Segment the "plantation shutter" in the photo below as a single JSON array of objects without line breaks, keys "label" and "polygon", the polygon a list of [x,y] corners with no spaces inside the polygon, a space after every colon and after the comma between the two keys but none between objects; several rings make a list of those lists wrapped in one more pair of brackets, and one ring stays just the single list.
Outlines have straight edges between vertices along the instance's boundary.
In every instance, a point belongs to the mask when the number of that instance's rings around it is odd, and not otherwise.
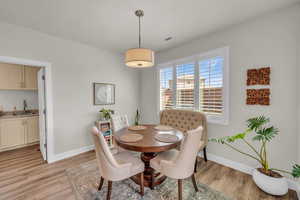
[{"label": "plantation shutter", "polygon": [[219,115],[223,113],[223,64],[224,60],[223,57],[217,57],[206,60],[199,61],[199,97],[199,109],[203,112],[212,115]]},{"label": "plantation shutter", "polygon": [[194,109],[194,89],[195,85],[194,74],[194,63],[188,63],[190,64],[187,64],[177,65],[176,68],[176,108],[181,109]]},{"label": "plantation shutter", "polygon": [[173,108],[174,104],[173,97],[173,68],[171,67],[167,68],[165,68],[160,70],[160,110],[168,109]]}]

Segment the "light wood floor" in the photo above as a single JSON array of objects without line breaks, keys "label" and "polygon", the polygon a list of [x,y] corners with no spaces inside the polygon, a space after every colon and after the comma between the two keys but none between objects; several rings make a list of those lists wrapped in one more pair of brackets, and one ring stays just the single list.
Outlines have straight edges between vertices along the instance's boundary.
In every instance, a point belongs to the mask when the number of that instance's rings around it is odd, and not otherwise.
[{"label": "light wood floor", "polygon": [[[47,164],[42,161],[42,158],[37,146],[34,146],[12,151],[0,153],[0,200],[12,200],[16,199],[29,200],[43,199],[64,200],[75,200],[75,196],[64,172],[64,170],[82,163],[95,159],[95,153],[92,151],[61,161],[51,164]],[[197,180],[223,193],[228,196],[238,200],[273,200],[277,199],[284,200],[290,199],[291,200],[297,199],[295,191],[290,191],[285,197],[274,197],[267,195],[256,187],[252,181],[251,176],[210,161],[206,163],[201,159],[201,169],[197,175]]]}]

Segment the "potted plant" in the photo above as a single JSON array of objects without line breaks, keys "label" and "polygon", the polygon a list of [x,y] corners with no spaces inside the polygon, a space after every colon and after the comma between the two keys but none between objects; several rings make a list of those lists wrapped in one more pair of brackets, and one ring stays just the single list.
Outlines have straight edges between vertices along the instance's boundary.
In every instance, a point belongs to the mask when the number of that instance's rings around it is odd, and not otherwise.
[{"label": "potted plant", "polygon": [[[257,161],[260,165],[260,167],[254,170],[252,174],[253,179],[257,186],[264,191],[272,195],[285,195],[288,191],[288,186],[286,178],[280,175],[278,172],[286,173],[291,175],[296,178],[300,177],[300,165],[295,164],[291,172],[270,167],[270,164],[268,160],[268,156],[267,145],[278,133],[278,129],[273,126],[268,126],[269,119],[263,116],[247,119],[247,128],[244,132],[231,136],[210,139],[209,141],[219,143],[225,145],[230,148],[248,157]],[[247,153],[239,149],[232,144],[237,141],[241,141],[249,148],[252,153]],[[247,136],[252,133],[256,135],[251,139],[260,143],[259,149],[255,148],[247,139]]]},{"label": "potted plant", "polygon": [[110,109],[103,109],[105,108],[101,109],[99,112],[101,113],[101,118],[104,120],[110,120],[111,118],[111,114],[114,114],[114,111]]}]

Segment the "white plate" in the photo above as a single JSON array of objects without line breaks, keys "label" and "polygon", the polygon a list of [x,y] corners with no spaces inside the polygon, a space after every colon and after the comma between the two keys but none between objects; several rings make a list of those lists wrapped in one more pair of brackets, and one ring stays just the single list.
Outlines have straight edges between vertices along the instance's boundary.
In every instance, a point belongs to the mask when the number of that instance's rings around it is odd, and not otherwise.
[{"label": "white plate", "polygon": [[162,131],[169,131],[173,130],[173,127],[164,125],[158,125],[154,127],[154,129]]},{"label": "white plate", "polygon": [[157,134],[156,136],[155,134],[155,139],[161,142],[169,143],[173,143],[177,142],[179,138],[175,135],[171,134]]}]

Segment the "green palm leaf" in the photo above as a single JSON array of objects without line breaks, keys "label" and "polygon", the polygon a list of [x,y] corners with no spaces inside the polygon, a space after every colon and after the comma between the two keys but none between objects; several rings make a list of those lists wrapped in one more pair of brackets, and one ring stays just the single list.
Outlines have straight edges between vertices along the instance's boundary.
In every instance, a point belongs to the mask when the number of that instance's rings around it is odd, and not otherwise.
[{"label": "green palm leaf", "polygon": [[298,178],[300,177],[300,166],[297,164],[296,163],[293,167],[292,171],[292,175],[293,177]]},{"label": "green palm leaf", "polygon": [[258,116],[260,117],[251,118],[247,120],[247,125],[249,129],[256,131],[262,127],[262,126],[270,121],[268,117],[267,119],[265,116]]},{"label": "green palm leaf", "polygon": [[267,128],[262,128],[257,131],[256,133],[257,135],[253,137],[253,140],[262,141],[268,141],[268,142],[272,140],[278,133],[278,129],[277,129],[272,126]]}]

